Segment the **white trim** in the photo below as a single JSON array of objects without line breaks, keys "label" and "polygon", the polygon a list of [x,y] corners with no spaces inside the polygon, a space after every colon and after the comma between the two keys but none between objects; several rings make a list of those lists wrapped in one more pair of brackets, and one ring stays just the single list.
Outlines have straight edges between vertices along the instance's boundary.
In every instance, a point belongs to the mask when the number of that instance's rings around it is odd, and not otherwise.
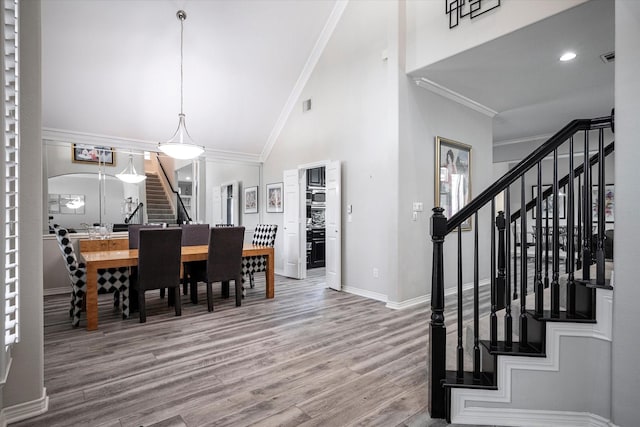
[{"label": "white trim", "polygon": [[430,91],[474,110],[492,118],[498,114],[498,112],[465,96],[458,93],[441,85],[423,77],[414,79],[417,86]]},{"label": "white trim", "polygon": [[[545,410],[508,409],[502,408],[475,408],[474,412],[476,412],[473,423],[483,425],[494,425],[499,424],[505,426],[528,427],[546,427],[550,426],[567,427],[574,427],[578,426],[591,427],[612,427],[613,425],[610,421],[598,415],[584,412],[555,411]],[[459,421],[452,418],[452,422],[457,423],[466,421]]]},{"label": "white trim", "polygon": [[408,308],[419,304],[426,303],[430,301],[430,294],[427,294],[407,300],[401,301],[402,302],[387,301],[386,307],[392,309],[396,310],[400,310]]},{"label": "white trim", "polygon": [[[9,357],[6,368],[5,368],[3,377],[1,378],[0,379],[0,393],[1,391],[1,387],[5,385],[11,368],[12,362],[12,357]],[[7,353],[5,354],[9,354],[11,353]]]},{"label": "white trim", "polygon": [[545,141],[551,138],[555,134],[541,134],[543,135],[538,135],[509,140],[497,141],[493,143],[494,147],[510,145],[515,144],[525,143],[529,143],[534,141],[545,140]]},{"label": "white trim", "polygon": [[[154,152],[158,151],[158,141],[154,141],[126,138],[83,132],[51,128],[42,128],[42,135],[43,141],[47,140],[59,142],[101,145],[119,148],[135,149]],[[208,160],[226,160],[252,163],[260,163],[260,155],[206,148],[204,157]]]},{"label": "white trim", "polygon": [[301,72],[269,136],[260,156],[260,159],[263,163],[269,156],[277,139],[282,131],[302,92],[323,52],[339,21],[347,5],[349,0],[337,0],[333,9]]},{"label": "white trim", "polygon": [[365,297],[371,299],[387,303],[388,299],[387,295],[372,291],[351,286],[342,285],[342,291],[356,295]]},{"label": "white trim", "polygon": [[[498,356],[497,376],[498,380],[497,390],[488,390],[456,388],[451,390],[451,419],[453,423],[485,424],[510,426],[587,425],[593,425],[584,423],[560,424],[561,419],[549,423],[548,414],[556,416],[569,414],[574,417],[582,413],[549,411],[538,409],[531,409],[525,410],[516,408],[467,406],[467,402],[472,402],[476,405],[483,402],[504,403],[509,404],[512,400],[512,375],[514,370],[529,371],[541,371],[558,372],[560,367],[560,337],[580,337],[598,339],[612,342],[613,291],[609,290],[598,289],[596,293],[596,315],[597,323],[593,324],[563,323],[547,322],[546,327],[546,358],[532,358],[513,356]],[[512,412],[526,414],[526,418],[517,419]],[[591,417],[598,417],[592,414],[587,414]],[[592,424],[596,425],[609,425],[607,424]]]},{"label": "white trim", "polygon": [[0,418],[8,424],[14,423],[23,420],[40,415],[48,411],[49,398],[46,392],[46,387],[43,387],[41,397],[35,400],[7,407],[2,410],[2,417]]}]

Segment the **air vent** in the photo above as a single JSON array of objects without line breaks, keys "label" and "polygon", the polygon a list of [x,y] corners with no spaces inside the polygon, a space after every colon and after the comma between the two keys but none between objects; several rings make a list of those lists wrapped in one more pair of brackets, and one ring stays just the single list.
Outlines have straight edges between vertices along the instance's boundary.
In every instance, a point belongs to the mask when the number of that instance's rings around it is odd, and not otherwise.
[{"label": "air vent", "polygon": [[310,110],[311,108],[311,99],[306,99],[308,100],[303,101],[302,108],[304,113]]},{"label": "air vent", "polygon": [[600,56],[600,57],[604,63],[607,63],[614,62],[615,58],[615,51],[613,51],[608,53],[607,53]]}]

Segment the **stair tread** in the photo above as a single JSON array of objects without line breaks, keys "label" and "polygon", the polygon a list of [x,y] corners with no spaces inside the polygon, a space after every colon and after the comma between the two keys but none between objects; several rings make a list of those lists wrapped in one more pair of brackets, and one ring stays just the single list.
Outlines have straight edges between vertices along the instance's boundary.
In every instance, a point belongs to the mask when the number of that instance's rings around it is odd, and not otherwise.
[{"label": "stair tread", "polygon": [[564,310],[560,310],[559,316],[555,317],[551,316],[551,310],[543,310],[543,315],[537,315],[532,310],[531,314],[538,320],[542,320],[550,322],[558,322],[581,323],[596,323],[596,320],[591,318],[585,314],[579,313],[574,314],[576,315],[571,315]]},{"label": "stair tread", "polygon": [[492,349],[489,340],[480,340],[480,344],[484,346],[491,354],[498,355],[510,355],[514,356],[537,357],[545,357],[546,355],[543,351],[536,347],[531,345],[522,345],[518,342],[513,342],[510,349],[507,348],[505,341],[498,341],[496,347]]},{"label": "stair tread", "polygon": [[474,377],[473,372],[463,371],[463,378],[459,379],[457,377],[457,371],[452,371],[448,370],[442,384],[444,387],[453,388],[461,388],[484,389],[497,390],[497,387],[494,383],[492,374],[485,373],[481,372],[478,381]]}]

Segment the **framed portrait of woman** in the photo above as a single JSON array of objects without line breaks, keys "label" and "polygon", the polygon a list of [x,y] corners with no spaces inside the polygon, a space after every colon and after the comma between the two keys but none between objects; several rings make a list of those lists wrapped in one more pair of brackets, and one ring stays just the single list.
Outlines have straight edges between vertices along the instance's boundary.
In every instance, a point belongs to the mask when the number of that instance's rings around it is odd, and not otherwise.
[{"label": "framed portrait of woman", "polygon": [[[435,205],[444,209],[443,214],[449,219],[468,204],[471,199],[471,157],[472,147],[463,143],[437,136],[435,147],[435,157],[436,161],[435,170]],[[462,230],[471,230],[471,217],[462,223]]]}]

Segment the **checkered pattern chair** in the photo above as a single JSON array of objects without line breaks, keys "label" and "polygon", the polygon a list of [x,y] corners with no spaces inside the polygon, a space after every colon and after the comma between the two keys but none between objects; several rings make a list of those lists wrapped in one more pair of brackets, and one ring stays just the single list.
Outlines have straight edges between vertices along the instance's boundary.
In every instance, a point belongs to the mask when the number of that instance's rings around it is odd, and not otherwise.
[{"label": "checkered pattern chair", "polygon": [[[68,230],[57,225],[54,225],[55,234],[65,262],[65,266],[70,276],[72,288],[71,299],[71,307],[69,313],[72,318],[72,326],[77,327],[80,321],[80,314],[84,307],[84,297],[86,293],[86,265],[78,261],[72,244],[70,239]],[[122,295],[122,302],[123,318],[128,318],[129,314],[129,298],[128,267],[119,267],[121,268],[98,269],[98,293],[105,293],[114,292],[114,305],[119,306],[119,296]]]},{"label": "checkered pattern chair", "polygon": [[[267,263],[267,258],[264,256],[251,256],[242,258],[242,280],[243,286],[242,290],[243,296],[246,296],[246,292],[244,286],[246,276],[249,275],[250,287],[254,289],[254,273],[259,272],[266,271]],[[252,241],[252,244],[257,245],[274,247],[277,230],[277,225],[273,224],[259,224],[256,225]]]}]

